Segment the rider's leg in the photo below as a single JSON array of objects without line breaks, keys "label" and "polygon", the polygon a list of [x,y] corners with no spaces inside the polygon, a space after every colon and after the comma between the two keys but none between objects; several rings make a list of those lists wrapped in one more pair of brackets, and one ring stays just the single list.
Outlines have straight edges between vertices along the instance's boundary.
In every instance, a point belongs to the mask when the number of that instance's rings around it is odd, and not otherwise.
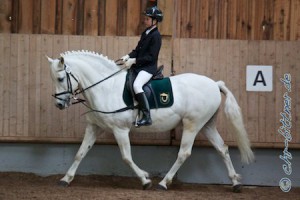
[{"label": "rider's leg", "polygon": [[135,80],[133,84],[133,88],[136,95],[140,110],[142,111],[143,115],[142,119],[137,122],[137,125],[140,126],[146,125],[150,125],[152,124],[152,120],[151,120],[149,104],[146,96],[144,92],[142,87],[152,78],[152,74],[149,73],[145,71],[140,71]]},{"label": "rider's leg", "polygon": [[137,99],[139,103],[139,107],[142,112],[143,116],[142,117],[139,121],[138,120],[136,126],[144,126],[151,125],[152,123],[150,112],[150,110],[147,98],[144,92],[142,93],[140,93],[136,94]]}]

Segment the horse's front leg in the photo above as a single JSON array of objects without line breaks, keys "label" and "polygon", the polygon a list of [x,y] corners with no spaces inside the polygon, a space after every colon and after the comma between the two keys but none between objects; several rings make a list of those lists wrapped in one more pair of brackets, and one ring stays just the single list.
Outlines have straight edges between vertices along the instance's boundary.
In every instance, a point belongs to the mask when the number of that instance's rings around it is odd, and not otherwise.
[{"label": "horse's front leg", "polygon": [[96,133],[98,129],[98,127],[94,125],[90,124],[88,124],[85,131],[85,135],[81,145],[76,155],[73,163],[69,169],[64,177],[60,180],[59,184],[63,186],[68,186],[74,178],[76,172],[78,167],[82,160],[86,155],[89,150],[91,149],[94,144],[96,140]]},{"label": "horse's front leg", "polygon": [[121,152],[122,158],[133,170],[140,179],[142,183],[143,187],[143,189],[149,189],[152,185],[152,183],[150,179],[149,178],[149,174],[145,171],[140,169],[134,162],[132,158],[130,142],[129,135],[129,129],[127,130],[123,130],[117,129],[119,130],[114,130],[114,135],[119,147]]}]

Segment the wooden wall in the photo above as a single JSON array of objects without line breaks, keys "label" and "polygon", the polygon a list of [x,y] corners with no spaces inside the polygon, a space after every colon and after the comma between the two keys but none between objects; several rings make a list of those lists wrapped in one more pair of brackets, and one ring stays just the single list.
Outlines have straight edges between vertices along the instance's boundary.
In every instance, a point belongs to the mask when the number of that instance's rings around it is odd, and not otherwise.
[{"label": "wooden wall", "polygon": [[[171,36],[174,38],[195,38],[218,39],[259,40],[283,40],[292,41],[300,39],[300,0],[158,0],[157,3],[164,13],[164,20],[160,27],[162,35]],[[141,12],[149,5],[156,1],[140,0],[0,0],[0,33],[52,34],[75,35],[136,36],[140,34],[143,29],[141,17]]]},{"label": "wooden wall", "polygon": [[[300,127],[299,121],[300,101],[299,91],[300,85],[300,42],[272,41],[256,41],[234,40],[217,40],[195,39],[176,39],[174,42],[174,68],[177,74],[188,72],[203,74],[216,80],[223,80],[235,96],[243,112],[243,116],[247,131],[251,141],[256,147],[283,147],[284,138],[276,132],[282,124],[280,122],[281,117],[279,112],[283,112],[284,104],[283,96],[286,91],[280,79],[288,72],[292,78],[292,91],[290,95],[292,99],[292,130],[293,143],[289,146],[300,147],[300,137],[299,133]],[[273,65],[273,92],[246,92],[246,65]],[[224,113],[220,111],[219,120],[219,130],[222,134],[226,142],[230,144],[234,141],[232,135],[228,133],[225,126]],[[180,135],[180,129],[176,134],[176,140],[179,141]],[[202,141],[203,138],[198,137],[198,143]]]},{"label": "wooden wall", "polygon": [[300,0],[181,0],[176,2],[176,36],[182,38],[201,38],[224,39],[255,40],[300,40]]},{"label": "wooden wall", "polygon": [[[187,72],[193,72],[206,75],[216,80],[224,80],[237,99],[243,111],[244,119],[249,136],[254,146],[259,147],[284,147],[284,138],[278,134],[277,130],[280,126],[280,114],[283,110],[283,100],[284,88],[279,79],[286,73],[290,73],[292,77],[292,133],[293,139],[289,147],[300,148],[300,125],[299,121],[300,109],[300,98],[299,94],[300,82],[300,42],[276,41],[213,40],[201,39],[184,39],[180,38],[172,40],[167,38],[163,40],[163,46],[158,61],[166,66],[164,73],[167,77],[171,74],[172,66],[176,74]],[[52,96],[53,90],[47,62],[44,56],[58,57],[60,53],[69,50],[85,49],[102,53],[112,59],[116,59],[123,55],[133,48],[138,41],[139,37],[84,36],[60,35],[18,34],[0,34],[0,141],[80,142],[84,132],[85,118],[80,114],[84,113],[84,108],[79,105],[72,106],[67,110],[61,111],[54,106],[54,100]],[[273,65],[274,92],[246,92],[245,87],[246,66],[251,64],[258,65]],[[180,127],[169,133],[143,134],[131,134],[132,144],[178,145],[181,136]],[[232,135],[227,132],[222,111],[218,123],[220,132],[229,145],[235,145]],[[98,139],[98,143],[114,143],[114,139],[110,133],[104,133]],[[199,136],[195,144],[206,144],[205,140]]]},{"label": "wooden wall", "polygon": [[140,21],[142,11],[147,5],[148,0],[1,0],[0,19],[0,32],[5,33],[48,34],[81,35],[105,35],[109,36],[116,35],[128,35],[126,36],[138,35],[142,29]]}]

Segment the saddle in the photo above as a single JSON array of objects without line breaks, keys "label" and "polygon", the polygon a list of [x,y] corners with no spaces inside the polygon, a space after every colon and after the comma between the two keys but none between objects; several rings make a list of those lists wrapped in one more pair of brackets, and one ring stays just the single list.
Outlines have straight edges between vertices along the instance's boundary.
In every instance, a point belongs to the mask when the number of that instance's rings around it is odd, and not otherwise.
[{"label": "saddle", "polygon": [[[172,86],[169,78],[167,76],[165,79],[162,73],[164,67],[163,65],[158,68],[158,69],[150,81],[143,86],[143,89],[145,93],[149,103],[150,109],[153,109],[164,108],[172,106],[174,101],[173,97]],[[133,107],[134,105],[135,94],[133,88],[133,83],[136,77],[136,74],[132,71],[134,70],[129,69],[126,78],[123,94],[123,99],[125,103],[128,107]]]}]

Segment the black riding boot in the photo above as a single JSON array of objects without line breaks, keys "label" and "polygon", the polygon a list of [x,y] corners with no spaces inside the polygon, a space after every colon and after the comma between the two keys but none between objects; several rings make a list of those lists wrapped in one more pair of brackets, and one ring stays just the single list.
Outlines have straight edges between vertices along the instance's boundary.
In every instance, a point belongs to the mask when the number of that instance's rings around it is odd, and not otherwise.
[{"label": "black riding boot", "polygon": [[137,100],[139,104],[139,108],[142,112],[143,114],[142,119],[138,121],[136,125],[139,126],[147,126],[152,124],[152,120],[151,120],[149,104],[146,96],[144,92],[136,94]]}]

